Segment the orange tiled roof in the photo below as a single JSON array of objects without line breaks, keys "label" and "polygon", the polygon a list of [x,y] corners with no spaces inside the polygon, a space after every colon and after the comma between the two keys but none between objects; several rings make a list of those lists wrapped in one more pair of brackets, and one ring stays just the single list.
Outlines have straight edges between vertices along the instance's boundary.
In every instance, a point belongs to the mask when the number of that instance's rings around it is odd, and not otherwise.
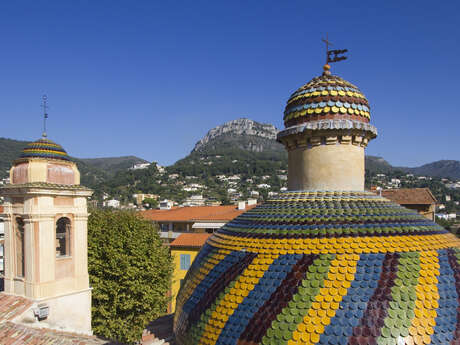
[{"label": "orange tiled roof", "polygon": [[421,204],[425,205],[430,204],[435,204],[437,201],[431,192],[429,188],[403,188],[399,189],[392,189],[382,190],[382,196],[395,202],[401,205],[410,205]]},{"label": "orange tiled roof", "polygon": [[187,222],[188,221],[230,221],[246,211],[254,207],[255,206],[247,206],[245,210],[238,210],[237,206],[233,205],[226,206],[206,206],[184,207],[175,208],[168,210],[149,210],[140,212],[141,216],[149,220],[160,222],[171,221]]},{"label": "orange tiled roof", "polygon": [[211,235],[212,234],[204,233],[183,233],[178,236],[174,241],[170,243],[170,247],[197,247],[199,248],[203,246],[206,241]]},{"label": "orange tiled roof", "polygon": [[0,323],[0,344],[28,344],[41,345],[56,344],[69,345],[74,344],[85,345],[120,344],[116,342],[106,341],[94,336],[88,336],[80,335],[47,329],[46,328],[38,329],[25,326],[9,322]]},{"label": "orange tiled roof", "polygon": [[8,321],[18,316],[24,312],[32,305],[32,301],[26,298],[19,296],[10,295],[2,293],[0,293],[0,322],[4,321]]}]

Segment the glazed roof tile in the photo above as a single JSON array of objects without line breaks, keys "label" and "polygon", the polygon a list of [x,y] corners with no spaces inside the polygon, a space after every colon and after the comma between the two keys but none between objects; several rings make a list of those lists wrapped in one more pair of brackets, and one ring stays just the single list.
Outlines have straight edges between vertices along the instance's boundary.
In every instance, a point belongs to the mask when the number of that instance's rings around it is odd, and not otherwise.
[{"label": "glazed roof tile", "polygon": [[284,114],[284,122],[286,128],[303,123],[311,121],[337,119],[356,120],[367,123],[370,119],[370,109],[369,104],[366,98],[356,86],[337,76],[324,73],[320,76],[314,78],[294,92],[287,102]]},{"label": "glazed roof tile", "polygon": [[195,247],[199,248],[203,246],[208,238],[212,235],[211,234],[205,233],[184,233],[180,235],[174,240],[174,241],[170,243],[170,247]]},{"label": "glazed roof tile", "polygon": [[175,208],[168,210],[151,210],[140,212],[140,215],[146,219],[159,222],[175,221],[180,222],[205,221],[229,221],[233,219],[248,210],[255,206],[247,206],[245,210],[239,210],[235,205],[229,205],[227,206],[205,206],[183,207]]},{"label": "glazed roof tile", "polygon": [[58,144],[46,138],[41,138],[37,140],[28,144],[23,150],[21,154],[20,158],[46,158],[64,160],[68,161],[70,159],[65,150]]},{"label": "glazed roof tile", "polygon": [[436,199],[431,192],[429,188],[402,188],[400,189],[390,189],[382,190],[382,196],[391,200],[401,205],[412,205],[421,204],[425,205],[438,203]]},{"label": "glazed roof tile", "polygon": [[383,197],[369,192],[335,191],[288,191],[246,212],[225,225],[207,240],[188,271],[177,298],[174,328],[176,339],[180,345],[262,344],[266,345],[313,344],[395,344],[402,338],[406,344],[460,344],[460,320],[458,313],[460,290],[460,241],[456,236],[412,210],[407,209]]}]

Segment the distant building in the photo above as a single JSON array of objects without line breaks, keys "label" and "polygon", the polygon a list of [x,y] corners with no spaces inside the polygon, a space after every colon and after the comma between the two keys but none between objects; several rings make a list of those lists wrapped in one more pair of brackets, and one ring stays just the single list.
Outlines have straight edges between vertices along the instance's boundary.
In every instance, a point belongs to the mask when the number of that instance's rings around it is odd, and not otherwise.
[{"label": "distant building", "polygon": [[207,206],[185,207],[177,207],[167,210],[149,210],[140,212],[141,216],[158,224],[160,228],[160,237],[166,242],[170,242],[176,238],[182,233],[212,233],[224,225],[228,222],[254,206],[252,205],[240,210],[234,205],[226,206]]},{"label": "distant building", "polygon": [[162,210],[168,210],[172,208],[173,206],[173,201],[165,199],[159,203],[159,209]]},{"label": "distant building", "polygon": [[457,217],[456,213],[452,213],[448,214],[444,213],[436,213],[435,216],[436,218],[440,218],[446,220],[453,220],[457,218]]},{"label": "distant building", "polygon": [[120,208],[120,201],[115,199],[109,199],[111,200],[104,201],[103,204],[104,207],[119,208]]},{"label": "distant building", "polygon": [[436,199],[428,188],[403,188],[399,189],[392,189],[382,190],[381,193],[382,196],[395,202],[406,208],[411,209],[416,211],[420,214],[431,220],[435,220],[435,208],[437,203]]},{"label": "distant building", "polygon": [[136,194],[133,194],[133,198],[135,199],[137,205],[142,205],[142,203],[144,199],[153,199],[157,200],[159,199],[159,195],[153,194],[145,194],[140,193]]},{"label": "distant building", "polygon": [[136,170],[145,169],[149,167],[150,163],[136,163],[138,164],[134,164],[130,169],[131,170]]},{"label": "distant building", "polygon": [[264,189],[269,189],[271,186],[268,184],[261,183],[263,184],[259,184],[258,183],[257,188]]},{"label": "distant building", "polygon": [[201,195],[193,195],[191,196],[185,200],[184,205],[185,206],[204,206],[206,201],[206,199]]},{"label": "distant building", "polygon": [[172,314],[175,310],[176,298],[179,290],[182,285],[182,282],[187,272],[199,251],[211,234],[205,233],[183,233],[170,243],[170,249],[173,259],[174,269],[171,288],[171,301],[168,307],[168,312]]}]

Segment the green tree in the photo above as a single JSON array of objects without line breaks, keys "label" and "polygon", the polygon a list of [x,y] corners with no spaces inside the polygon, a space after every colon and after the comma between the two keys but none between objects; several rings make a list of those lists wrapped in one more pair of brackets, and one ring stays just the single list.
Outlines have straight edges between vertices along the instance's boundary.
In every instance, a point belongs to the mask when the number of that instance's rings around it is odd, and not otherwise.
[{"label": "green tree", "polygon": [[93,288],[92,297],[92,326],[95,333],[108,338],[130,343],[137,341],[141,338],[142,331],[148,323],[165,313],[168,301],[167,293],[170,287],[171,277],[173,269],[171,256],[167,248],[161,242],[157,228],[131,211],[105,210],[96,210],[92,209],[88,224],[88,264],[91,284]]},{"label": "green tree", "polygon": [[158,205],[158,201],[156,199],[150,198],[145,198],[142,202],[143,206],[149,209],[155,209]]}]

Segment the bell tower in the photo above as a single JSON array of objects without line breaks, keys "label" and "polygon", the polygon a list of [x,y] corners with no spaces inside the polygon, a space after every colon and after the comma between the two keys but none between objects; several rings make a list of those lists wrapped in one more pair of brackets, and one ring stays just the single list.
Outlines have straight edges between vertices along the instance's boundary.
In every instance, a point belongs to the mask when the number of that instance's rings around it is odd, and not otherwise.
[{"label": "bell tower", "polygon": [[0,193],[5,199],[4,209],[5,225],[5,293],[27,297],[34,302],[33,308],[24,314],[19,322],[27,322],[29,326],[45,327],[87,334],[91,334],[91,291],[89,284],[87,261],[87,198],[92,195],[92,191],[80,185],[80,174],[75,163],[71,162],[65,150],[59,145],[48,139],[45,133],[42,138],[28,145],[23,151],[20,158],[15,161],[10,171],[10,184],[4,186],[0,189]]}]

